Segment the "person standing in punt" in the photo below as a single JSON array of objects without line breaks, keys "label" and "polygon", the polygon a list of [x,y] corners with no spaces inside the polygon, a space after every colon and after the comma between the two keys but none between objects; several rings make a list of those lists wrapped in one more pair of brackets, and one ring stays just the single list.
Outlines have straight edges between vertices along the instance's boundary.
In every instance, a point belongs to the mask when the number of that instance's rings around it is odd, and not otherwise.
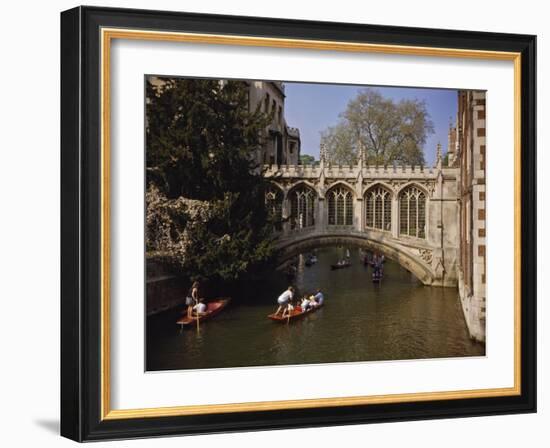
[{"label": "person standing in punt", "polygon": [[277,315],[282,311],[288,307],[288,305],[292,300],[294,296],[294,288],[290,285],[287,290],[282,293],[277,299],[278,307],[276,312],[275,315]]},{"label": "person standing in punt", "polygon": [[192,318],[193,310],[194,306],[198,304],[199,302],[199,287],[200,285],[198,281],[195,281],[192,285],[187,297],[186,296],[187,314],[188,318]]}]

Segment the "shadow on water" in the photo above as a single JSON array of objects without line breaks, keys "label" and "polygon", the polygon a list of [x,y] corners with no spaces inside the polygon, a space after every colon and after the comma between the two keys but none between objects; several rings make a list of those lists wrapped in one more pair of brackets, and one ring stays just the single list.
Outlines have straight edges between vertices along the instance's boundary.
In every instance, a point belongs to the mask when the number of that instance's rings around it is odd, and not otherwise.
[{"label": "shadow on water", "polygon": [[181,331],[175,322],[181,312],[180,308],[149,317],[147,321],[147,370],[189,369],[382,360],[396,360],[485,355],[485,346],[472,341],[469,337],[456,289],[425,287],[408,272],[391,260],[385,261],[383,281],[379,284],[372,283],[372,269],[363,265],[360,249],[349,248],[352,265],[348,268],[332,271],[329,266],[345,255],[346,248],[332,247],[317,250],[318,263],[310,267],[305,266],[305,257],[300,257],[293,283],[300,292],[313,292],[318,286],[325,293],[325,307],[299,321],[283,324],[272,322],[266,317],[276,309],[276,298],[289,285],[284,273],[273,271],[260,280],[241,286],[240,295],[233,294],[234,301],[226,310],[202,325],[198,334],[195,328],[187,328]]}]

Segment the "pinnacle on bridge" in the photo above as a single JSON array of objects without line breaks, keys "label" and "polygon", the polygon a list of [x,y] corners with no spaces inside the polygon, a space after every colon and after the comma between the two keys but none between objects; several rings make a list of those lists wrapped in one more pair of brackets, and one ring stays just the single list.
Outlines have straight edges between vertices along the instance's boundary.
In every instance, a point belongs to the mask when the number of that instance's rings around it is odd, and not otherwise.
[{"label": "pinnacle on bridge", "polygon": [[320,146],[320,162],[322,163],[326,163],[327,159],[327,152],[326,145],[325,143],[321,143]]},{"label": "pinnacle on bridge", "polygon": [[366,160],[366,156],[365,147],[361,140],[359,140],[358,143],[358,164],[361,168]]},{"label": "pinnacle on bridge", "polygon": [[442,157],[441,144],[442,143],[438,142],[436,150],[436,165],[434,165],[438,168],[441,168],[442,164]]}]

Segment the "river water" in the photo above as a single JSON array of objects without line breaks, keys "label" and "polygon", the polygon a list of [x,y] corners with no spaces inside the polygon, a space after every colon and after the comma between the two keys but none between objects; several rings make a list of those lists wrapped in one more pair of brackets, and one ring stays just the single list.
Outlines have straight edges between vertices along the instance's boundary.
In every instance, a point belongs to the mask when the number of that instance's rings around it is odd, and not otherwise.
[{"label": "river water", "polygon": [[[485,345],[470,340],[456,289],[423,286],[417,279],[395,262],[387,260],[384,267],[384,277],[381,284],[374,284],[371,279],[372,269],[363,266],[360,249],[354,248],[332,247],[317,250],[318,263],[309,268],[304,265],[305,257],[299,256],[298,271],[293,283],[301,291],[308,292],[320,287],[325,294],[325,307],[289,324],[274,323],[266,317],[276,309],[276,297],[288,287],[286,275],[276,271],[260,285],[253,286],[218,315],[201,324],[198,333],[196,327],[180,330],[176,322],[182,308],[147,317],[147,370],[165,370],[344,362],[474,356],[485,355]],[[331,271],[329,267],[348,251],[353,265],[349,268]]]}]

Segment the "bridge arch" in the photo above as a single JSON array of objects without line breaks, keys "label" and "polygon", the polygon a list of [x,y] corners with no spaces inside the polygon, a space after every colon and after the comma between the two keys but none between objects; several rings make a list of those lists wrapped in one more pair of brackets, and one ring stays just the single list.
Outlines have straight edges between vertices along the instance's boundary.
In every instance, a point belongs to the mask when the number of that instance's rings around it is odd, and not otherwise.
[{"label": "bridge arch", "polygon": [[436,275],[432,268],[422,260],[392,241],[384,238],[369,237],[366,235],[358,233],[339,233],[311,234],[309,232],[303,235],[297,236],[291,239],[279,241],[277,245],[280,264],[300,254],[317,248],[344,245],[355,245],[367,250],[377,251],[384,254],[387,258],[397,262],[401,266],[411,273],[425,285],[431,285],[435,283]]}]

